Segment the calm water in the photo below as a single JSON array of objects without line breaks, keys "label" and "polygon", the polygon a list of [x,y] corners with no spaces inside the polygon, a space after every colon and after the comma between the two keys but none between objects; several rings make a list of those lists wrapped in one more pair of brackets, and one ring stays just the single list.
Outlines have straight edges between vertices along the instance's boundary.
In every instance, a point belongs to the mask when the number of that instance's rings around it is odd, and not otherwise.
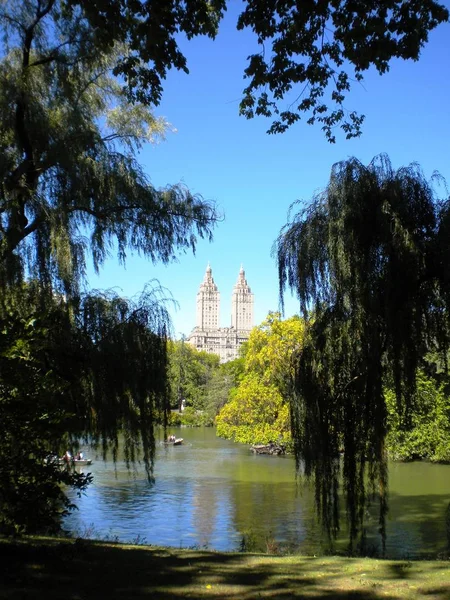
[{"label": "calm water", "polygon": [[[320,553],[326,549],[314,512],[312,491],[296,483],[293,457],[255,456],[247,447],[216,438],[213,428],[175,430],[177,436],[184,437],[186,445],[178,447],[158,447],[155,469],[156,484],[149,486],[143,467],[133,476],[128,473],[123,462],[114,463],[98,460],[88,469],[94,474],[94,482],[84,497],[75,500],[80,509],[66,519],[65,527],[77,535],[88,535],[94,533],[97,538],[117,538],[121,541],[180,547],[202,547],[219,550],[239,550],[244,538],[248,548],[263,551],[277,544],[283,548],[302,553]],[[417,557],[437,554],[446,548],[445,510],[450,500],[450,466],[424,463],[394,464],[390,467],[390,511],[388,521],[387,555],[394,557]],[[376,529],[377,521],[375,511],[369,527],[369,548],[377,545]],[[343,547],[343,541],[338,540],[337,548]]]}]

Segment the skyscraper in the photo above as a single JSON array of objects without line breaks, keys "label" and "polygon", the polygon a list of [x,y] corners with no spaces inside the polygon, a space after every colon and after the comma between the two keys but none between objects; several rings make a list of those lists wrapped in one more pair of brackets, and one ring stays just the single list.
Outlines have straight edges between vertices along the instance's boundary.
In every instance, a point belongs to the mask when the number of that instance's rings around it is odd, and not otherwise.
[{"label": "skyscraper", "polygon": [[241,264],[238,279],[233,289],[232,298],[231,327],[235,328],[238,331],[250,331],[253,326],[253,295],[249,286],[245,278],[245,272]]},{"label": "skyscraper", "polygon": [[220,294],[212,276],[212,270],[208,262],[208,264],[203,281],[200,285],[199,291],[197,295],[196,325],[202,330],[214,330],[219,328],[220,320]]},{"label": "skyscraper", "polygon": [[240,345],[248,340],[249,334],[253,326],[253,313],[254,297],[245,277],[245,272],[242,266],[232,293],[231,327],[220,327],[220,293],[213,277],[211,267],[208,263],[204,277],[197,294],[196,325],[187,340],[192,345],[199,350],[217,354],[223,363],[237,358]]}]

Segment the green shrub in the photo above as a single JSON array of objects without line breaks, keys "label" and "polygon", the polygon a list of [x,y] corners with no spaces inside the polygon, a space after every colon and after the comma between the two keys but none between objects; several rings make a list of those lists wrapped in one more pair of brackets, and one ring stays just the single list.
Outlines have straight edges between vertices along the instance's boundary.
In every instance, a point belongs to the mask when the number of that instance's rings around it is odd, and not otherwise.
[{"label": "green shrub", "polygon": [[450,463],[450,398],[445,392],[444,386],[439,384],[432,378],[420,372],[417,378],[417,387],[413,402],[411,420],[407,427],[402,423],[398,411],[394,392],[390,390],[385,393],[388,415],[388,427],[387,446],[390,456],[395,460],[409,460],[426,459],[433,462]]}]

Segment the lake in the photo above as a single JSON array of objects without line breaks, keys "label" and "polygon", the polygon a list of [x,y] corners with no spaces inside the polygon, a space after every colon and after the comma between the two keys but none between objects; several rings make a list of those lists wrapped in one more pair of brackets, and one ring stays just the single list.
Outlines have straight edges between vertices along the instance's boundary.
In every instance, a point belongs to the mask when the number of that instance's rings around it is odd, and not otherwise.
[{"label": "lake", "polygon": [[[213,428],[185,428],[172,431],[186,442],[181,446],[158,446],[155,468],[155,484],[148,484],[143,466],[139,466],[136,473],[128,473],[124,462],[103,461],[85,448],[85,453],[95,461],[88,469],[94,476],[94,482],[82,498],[73,497],[79,509],[65,519],[65,527],[74,535],[139,543],[179,547],[192,547],[223,551],[249,550],[266,551],[282,550],[305,554],[319,554],[327,551],[328,543],[323,537],[315,515],[313,493],[309,487],[296,480],[294,458],[252,454],[249,447],[217,438]],[[434,556],[446,549],[445,511],[450,501],[450,466],[416,462],[412,463],[391,463],[389,471],[389,512],[387,526],[387,556],[395,558],[414,558]],[[376,509],[368,517],[368,553],[378,552]],[[335,545],[336,550],[345,549],[345,530]]]}]

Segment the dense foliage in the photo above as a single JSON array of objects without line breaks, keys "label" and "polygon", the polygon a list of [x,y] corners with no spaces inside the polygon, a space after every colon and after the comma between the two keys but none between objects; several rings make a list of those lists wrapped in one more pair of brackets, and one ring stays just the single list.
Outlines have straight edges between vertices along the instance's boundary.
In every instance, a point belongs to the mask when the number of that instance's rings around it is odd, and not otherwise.
[{"label": "dense foliage", "polygon": [[241,113],[251,119],[255,114],[273,118],[269,133],[283,132],[305,114],[309,115],[308,124],[319,124],[330,142],[335,142],[335,130],[338,125],[349,139],[360,135],[364,116],[345,108],[346,96],[354,82],[363,82],[363,72],[374,66],[380,75],[389,70],[389,62],[395,58],[417,60],[431,30],[448,19],[448,11],[443,5],[431,0],[415,0],[407,2],[400,0],[370,1],[340,0],[328,0],[316,2],[248,0],[238,22],[238,28],[250,27],[257,35],[260,51],[250,56],[245,75],[250,80],[240,106]]},{"label": "dense foliage", "polygon": [[[450,341],[449,318],[449,202],[438,202],[433,188],[416,165],[394,171],[386,156],[379,156],[367,167],[353,159],[334,165],[328,186],[288,223],[277,241],[278,260],[281,291],[289,287],[298,295],[302,312],[309,322],[307,343],[298,358],[295,387],[296,393],[292,406],[294,446],[298,465],[315,478],[317,506],[328,533],[335,533],[339,526],[339,489],[342,475],[351,543],[361,534],[366,505],[373,494],[379,500],[380,530],[383,537],[387,500],[386,438],[388,418],[383,386],[393,387],[401,428],[409,426],[418,370],[427,352],[437,350],[444,355]],[[345,452],[339,461],[341,448]]]},{"label": "dense foliage", "polygon": [[77,293],[85,270],[87,252],[91,256],[95,269],[99,268],[114,248],[120,261],[124,262],[128,251],[136,251],[154,261],[170,262],[177,250],[195,248],[195,234],[209,238],[216,215],[214,207],[191,195],[187,189],[176,185],[157,191],[150,183],[136,159],[137,152],[143,143],[155,140],[164,133],[166,125],[141,104],[130,105],[112,71],[126,49],[113,47],[107,54],[96,50],[96,31],[89,27],[78,10],[68,10],[63,3],[50,0],[45,6],[37,0],[23,5],[8,1],[3,11],[4,22],[3,55],[0,65],[0,110],[3,118],[0,127],[0,276],[2,282],[15,281],[27,273],[55,287],[70,298]]},{"label": "dense foliage", "polygon": [[407,424],[403,423],[399,415],[397,402],[394,391],[390,390],[386,393],[387,419],[387,428],[386,447],[391,458],[404,461],[425,459],[434,462],[450,463],[450,396],[448,386],[443,383],[438,383],[435,378],[425,375],[424,371],[418,371],[416,389],[412,399],[412,404],[409,422]]},{"label": "dense foliage", "polygon": [[[141,455],[151,477],[154,446],[154,424],[163,424],[169,398],[166,375],[166,312],[152,293],[143,294],[138,303],[133,304],[113,295],[88,295],[82,298],[76,312],[71,312],[63,298],[38,294],[31,284],[22,288],[21,293],[8,294],[1,301],[2,315],[0,333],[0,419],[4,428],[0,446],[0,532],[56,530],[59,525],[58,516],[70,505],[60,485],[66,483],[82,491],[92,478],[45,460],[50,456],[62,456],[66,449],[74,453],[81,442],[111,450],[115,456],[118,449],[120,432],[125,432],[123,439],[124,456],[130,465]],[[135,443],[140,438],[140,449]]]},{"label": "dense foliage", "polygon": [[[32,530],[38,522],[49,527],[57,522],[58,511],[68,505],[58,486],[64,481],[82,490],[89,481],[42,464],[42,452],[57,451],[83,436],[117,450],[118,432],[124,428],[127,459],[134,461],[139,440],[150,477],[154,450],[153,423],[164,420],[168,406],[166,341],[169,326],[167,312],[150,291],[135,305],[116,296],[84,293],[86,264],[90,259],[97,270],[114,251],[122,264],[131,252],[168,264],[179,251],[195,250],[198,238],[210,238],[218,216],[214,207],[179,185],[155,190],[136,159],[141,145],[162,137],[168,123],[156,118],[149,107],[160,101],[165,74],[169,68],[188,69],[178,45],[179,34],[215,36],[226,5],[225,0],[171,0],[135,2],[131,0],[5,0],[1,3],[0,100],[0,307],[0,411],[8,431],[0,443],[1,459],[13,454],[24,469],[2,466],[0,507],[3,528]],[[261,45],[271,41],[273,56],[253,55],[245,75],[251,79],[240,108],[243,114],[278,115],[271,130],[280,131],[299,118],[299,113],[313,111],[309,122],[319,121],[331,141],[333,127],[340,122],[348,137],[358,134],[362,119],[352,113],[347,120],[342,105],[351,78],[341,69],[344,60],[354,67],[357,79],[371,64],[384,73],[392,57],[417,59],[430,31],[449,16],[437,2],[407,3],[392,0],[386,8],[358,3],[351,12],[347,1],[307,5],[300,14],[295,3],[275,4],[248,0],[237,26],[253,28]],[[280,111],[277,104],[298,84],[305,85],[306,95],[295,110]],[[332,82],[336,85],[330,99],[339,107],[330,113],[320,98]],[[448,259],[450,251],[447,221],[439,235]],[[448,300],[450,285],[448,278],[442,289]],[[333,42],[323,41],[329,28]],[[216,409],[210,388],[209,405]]]},{"label": "dense foliage", "polygon": [[[296,0],[273,2],[266,0],[245,0],[237,21],[237,29],[250,29],[255,35],[258,50],[249,56],[244,75],[248,80],[239,111],[249,119],[258,114],[273,119],[268,132],[282,132],[307,114],[307,123],[320,125],[329,141],[335,141],[335,130],[338,125],[348,138],[360,135],[364,116],[347,109],[344,103],[353,83],[361,82],[365,71],[373,66],[380,74],[386,73],[392,59],[417,60],[433,29],[448,19],[448,10],[436,0],[387,0],[381,3],[375,1],[331,0],[298,4]],[[188,72],[187,60],[180,49],[179,40],[184,36],[189,40],[199,35],[215,38],[222,18],[230,3],[225,0],[165,0],[136,2],[132,0],[51,0],[23,4],[7,0],[0,12],[4,25],[29,38],[31,21],[24,21],[23,16],[31,5],[36,8],[34,29],[39,28],[41,20],[48,15],[58,16],[47,53],[38,55],[34,62],[64,65],[67,55],[66,41],[58,36],[66,23],[71,25],[71,33],[82,30],[87,36],[78,37],[77,43],[85,56],[110,55],[112,50],[116,51],[112,72],[124,82],[124,93],[127,99],[147,105],[159,105],[163,91],[163,81],[169,69],[174,68]]]},{"label": "dense foliage", "polygon": [[290,430],[289,399],[293,387],[294,365],[290,358],[301,348],[304,331],[304,322],[296,316],[283,321],[278,313],[270,313],[265,321],[259,326],[254,328],[250,334],[243,358],[245,371],[236,388],[231,391],[230,400],[221,410],[216,419],[217,435],[239,442],[249,444],[267,443],[271,441],[290,442]]},{"label": "dense foliage", "polygon": [[2,529],[32,530],[56,526],[60,509],[69,506],[58,484],[65,481],[82,490],[89,480],[42,463],[47,452],[60,453],[83,438],[116,452],[120,431],[124,431],[125,455],[130,464],[136,459],[139,447],[150,478],[154,453],[153,424],[165,421],[169,403],[166,347],[170,324],[167,311],[157,290],[148,288],[135,304],[111,294],[84,292],[86,264],[89,259],[98,270],[113,251],[123,264],[129,252],[137,252],[155,262],[169,263],[179,251],[195,250],[198,237],[211,238],[217,215],[215,208],[180,185],[157,190],[151,184],[136,159],[140,147],[163,136],[167,126],[142,103],[129,104],[125,90],[115,75],[118,63],[130,54],[125,46],[106,42],[106,35],[91,24],[83,6],[58,0],[17,2],[7,1],[0,6],[2,25],[0,69],[0,330],[0,413],[7,430],[0,443],[1,466],[0,521]]},{"label": "dense foliage", "polygon": [[222,406],[228,401],[230,390],[236,383],[240,363],[240,359],[223,364],[219,364],[219,359],[217,355],[199,351],[183,340],[169,342],[168,349],[169,369],[168,374],[171,393],[171,408],[180,410],[182,401],[184,399],[185,408],[182,413],[171,415],[170,424],[181,424],[191,426],[205,425],[210,426],[214,424],[215,417]]},{"label": "dense foliage", "polygon": [[211,425],[215,416],[206,411],[205,395],[207,387],[213,375],[219,368],[219,357],[216,355],[198,351],[183,340],[170,342],[168,347],[169,369],[169,379],[171,391],[171,408],[180,410],[184,400],[185,411],[177,419],[187,425],[195,425],[202,424]]},{"label": "dense foliage", "polygon": [[245,444],[262,444],[274,441],[285,443],[289,441],[289,407],[284,401],[279,391],[275,385],[262,382],[256,373],[248,373],[238,387],[232,391],[230,400],[222,409],[216,419],[217,435],[221,437]]},{"label": "dense foliage", "polygon": [[[70,403],[70,391],[67,397],[68,381],[55,365],[56,360],[63,354],[69,356],[72,339],[54,333],[68,334],[70,328],[55,304],[52,310],[37,315],[35,310],[24,306],[9,310],[2,320],[0,332],[0,421],[2,425],[2,437],[0,445],[0,533],[13,533],[57,530],[59,526],[58,517],[72,506],[63,492],[61,483],[71,485],[81,492],[89,482],[91,477],[66,469],[61,469],[52,461],[46,464],[46,457],[70,447],[66,424],[74,418],[78,402]],[[70,366],[72,378],[79,376],[79,363],[74,361]]]}]

